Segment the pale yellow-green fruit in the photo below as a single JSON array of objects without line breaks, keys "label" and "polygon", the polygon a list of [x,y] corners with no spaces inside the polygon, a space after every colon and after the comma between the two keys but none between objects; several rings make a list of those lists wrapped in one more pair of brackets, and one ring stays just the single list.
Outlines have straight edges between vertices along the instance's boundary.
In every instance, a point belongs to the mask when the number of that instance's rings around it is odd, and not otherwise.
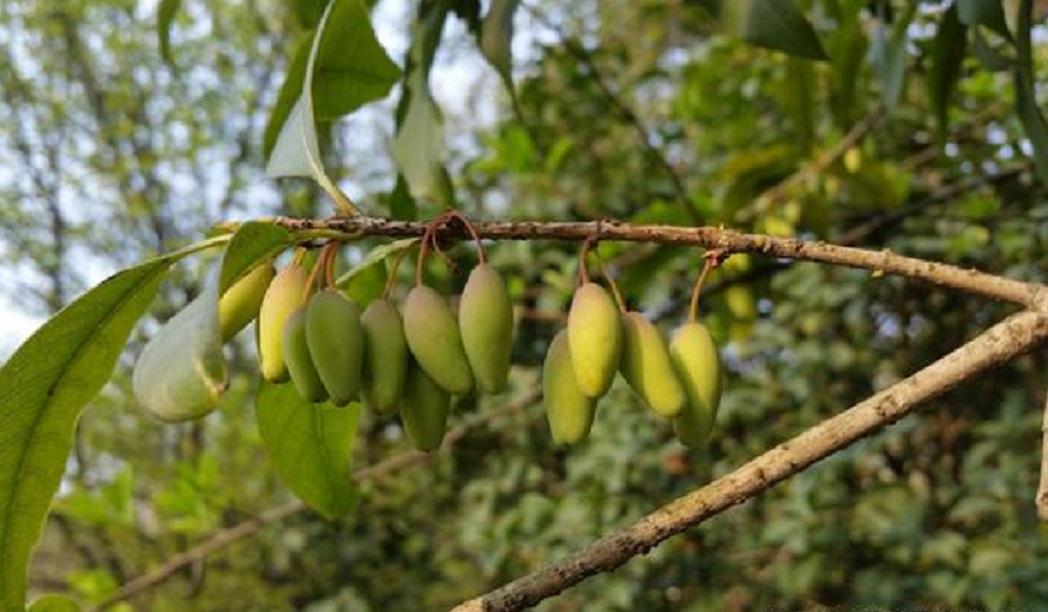
[{"label": "pale yellow-green fruit", "polygon": [[311,402],[320,402],[326,400],[328,395],[315,367],[309,349],[306,328],[306,306],[295,310],[286,320],[283,336],[283,348],[285,362],[293,384],[303,398]]},{"label": "pale yellow-green fruit", "polygon": [[223,343],[229,342],[236,334],[258,316],[264,296],[275,275],[275,268],[270,262],[256,267],[226,290],[219,300],[218,307],[218,317],[221,336]]},{"label": "pale yellow-green fruit", "polygon": [[580,442],[587,437],[592,425],[597,400],[582,393],[576,381],[568,345],[567,333],[563,329],[555,337],[550,345],[544,362],[542,382],[544,403],[548,422],[553,440],[560,444],[572,444]]},{"label": "pale yellow-green fruit", "polygon": [[395,412],[402,397],[407,375],[409,356],[401,318],[394,304],[384,299],[376,299],[369,304],[361,316],[361,324],[365,339],[365,358],[363,388],[363,395],[368,406],[380,413],[387,414]]},{"label": "pale yellow-green fruit", "polygon": [[404,427],[410,439],[418,450],[429,451],[439,448],[446,431],[446,422],[450,410],[451,396],[431,378],[416,364],[411,364],[399,410]]},{"label": "pale yellow-green fruit", "polygon": [[473,269],[465,285],[459,302],[458,317],[463,346],[479,390],[486,393],[498,393],[506,388],[512,350],[513,320],[512,304],[504,282],[495,268],[488,264],[480,264]]},{"label": "pale yellow-green fruit", "polygon": [[264,295],[257,322],[257,340],[261,374],[267,381],[277,383],[287,381],[288,371],[284,360],[283,339],[284,326],[290,314],[302,304],[308,275],[301,266],[293,264],[277,273]]},{"label": "pale yellow-green fruit", "polygon": [[360,318],[360,310],[356,303],[348,299],[333,288],[316,293],[309,301],[306,312],[306,335],[313,364],[332,402],[339,407],[359,398],[364,354],[364,338]]},{"label": "pale yellow-green fruit", "polygon": [[579,287],[575,292],[569,312],[567,326],[569,348],[577,382],[582,392],[589,397],[598,398],[605,394],[613,381],[619,362],[622,345],[622,326],[620,314],[613,300],[603,288],[595,283],[589,282]]},{"label": "pale yellow-green fruit", "polygon": [[474,384],[473,375],[462,342],[457,322],[445,298],[431,288],[424,285],[418,285],[408,293],[403,308],[404,329],[406,341],[411,353],[421,368],[441,387],[451,394],[460,396],[467,395],[472,389]]},{"label": "pale yellow-green fruit", "polygon": [[630,312],[622,317],[624,334],[624,345],[622,354],[621,369],[624,377],[631,387],[644,402],[660,416],[673,417],[681,413],[685,400],[685,393],[674,371],[666,344],[659,330],[641,314],[636,312]]},{"label": "pale yellow-green fruit", "polygon": [[674,332],[669,348],[672,363],[685,391],[687,400],[681,412],[672,422],[679,441],[689,446],[699,447],[705,444],[713,427],[722,391],[722,367],[717,347],[707,328],[698,322],[690,322],[683,325]]}]

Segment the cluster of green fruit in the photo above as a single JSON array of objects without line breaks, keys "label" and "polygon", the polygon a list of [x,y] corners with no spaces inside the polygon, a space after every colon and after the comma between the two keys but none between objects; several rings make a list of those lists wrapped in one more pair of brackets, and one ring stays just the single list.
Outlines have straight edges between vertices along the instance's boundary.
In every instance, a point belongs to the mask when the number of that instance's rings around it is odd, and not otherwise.
[{"label": "cluster of green fruit", "polygon": [[689,446],[703,446],[712,429],[721,392],[722,369],[716,345],[706,327],[692,318],[675,331],[668,346],[657,328],[639,312],[628,312],[614,301],[603,287],[587,279],[574,293],[565,330],[561,330],[550,345],[543,368],[543,388],[548,422],[555,442],[570,444],[585,439],[591,427],[597,402],[608,390],[617,372],[621,372],[628,384],[644,403],[662,417],[671,418],[678,440]]},{"label": "cluster of green fruit", "polygon": [[[252,319],[250,303],[257,298],[259,284],[266,286],[260,302],[256,302],[258,358],[263,379],[277,384],[290,380],[302,397],[311,402],[329,401],[339,407],[358,400],[382,415],[399,411],[408,436],[418,449],[431,450],[441,445],[453,396],[465,396],[472,392],[497,393],[505,389],[509,370],[513,328],[512,305],[504,283],[496,269],[483,261],[470,274],[458,302],[457,317],[446,298],[420,282],[407,295],[401,309],[385,297],[374,300],[363,310],[328,281],[328,286],[315,292],[313,278],[297,260],[273,276],[271,265],[261,267],[226,292],[219,304],[221,326],[225,329],[227,320],[233,333]],[[335,251],[325,250],[317,261],[316,268],[331,267]]]}]

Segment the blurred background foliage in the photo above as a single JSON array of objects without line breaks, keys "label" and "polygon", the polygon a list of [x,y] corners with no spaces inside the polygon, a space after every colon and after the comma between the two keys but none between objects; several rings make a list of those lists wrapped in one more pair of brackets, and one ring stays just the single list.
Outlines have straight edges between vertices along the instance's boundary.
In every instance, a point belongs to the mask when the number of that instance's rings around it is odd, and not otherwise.
[{"label": "blurred background foliage", "polygon": [[[444,117],[445,161],[458,207],[476,218],[601,219],[712,225],[885,249],[1041,282],[1048,267],[1048,199],[1032,160],[1037,133],[1020,125],[1007,31],[986,24],[964,30],[951,12],[981,3],[827,0],[800,1],[827,62],[751,46],[728,32],[707,1],[527,1],[517,10],[513,49],[517,115],[497,73],[480,58],[466,19],[449,16],[429,80]],[[674,441],[670,426],[643,410],[620,381],[601,405],[590,440],[574,449],[553,447],[538,403],[470,432],[452,451],[365,485],[358,508],[335,523],[302,512],[185,570],[116,609],[169,610],[437,610],[540,567],[707,481],[943,355],[1011,310],[979,298],[870,273],[739,255],[717,272],[703,302],[703,315],[721,344],[730,375],[711,447],[691,452]],[[183,0],[170,25],[170,63],[162,60],[156,36],[157,3],[132,0],[13,0],[0,8],[0,293],[9,322],[0,350],[8,354],[41,319],[117,268],[205,235],[216,222],[276,214],[329,214],[323,194],[303,181],[269,181],[263,173],[262,134],[291,55],[320,14],[310,0]],[[595,577],[540,607],[546,610],[722,610],[863,607],[901,609],[1048,609],[1048,532],[1038,525],[1033,507],[1048,361],[1043,351],[961,386],[898,424],[607,575]],[[182,265],[139,330],[113,381],[83,415],[63,484],[31,571],[33,592],[66,592],[90,604],[208,535],[291,499],[266,462],[252,414],[255,370],[249,332],[230,348],[236,374],[221,411],[195,424],[162,427],[134,405],[128,370],[144,339],[199,291],[208,262]],[[559,326],[575,280],[575,246],[545,242],[492,244],[489,255],[510,281],[520,311],[513,388],[505,397],[458,405],[456,418],[492,408],[533,387],[546,345]],[[390,155],[397,93],[325,131],[327,166],[344,189],[374,214],[432,215],[440,204],[421,200],[406,208]],[[600,247],[632,304],[670,327],[680,320],[700,258],[695,249],[606,244]],[[379,39],[403,66],[416,4],[381,0],[371,10]],[[408,448],[397,421],[367,415],[356,464],[369,465]],[[1034,13],[1032,74],[1048,59],[1040,5]],[[453,294],[465,278],[434,267],[434,281]],[[464,271],[475,261],[470,247],[450,253]],[[360,258],[376,241],[347,249],[348,261]],[[453,8],[468,17],[480,4],[460,0]]]}]

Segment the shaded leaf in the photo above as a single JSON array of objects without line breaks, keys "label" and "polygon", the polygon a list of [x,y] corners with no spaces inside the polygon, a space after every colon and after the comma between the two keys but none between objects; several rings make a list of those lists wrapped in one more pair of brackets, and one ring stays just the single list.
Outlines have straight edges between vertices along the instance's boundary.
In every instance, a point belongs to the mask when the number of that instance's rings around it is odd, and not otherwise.
[{"label": "shaded leaf", "polygon": [[888,111],[894,110],[900,100],[905,82],[907,53],[907,31],[910,21],[908,13],[904,19],[899,15],[890,27],[883,21],[878,21],[870,50],[871,61],[881,86],[881,96],[882,102]]},{"label": "shaded leaf", "polygon": [[513,33],[513,17],[521,0],[493,0],[489,9],[482,21],[480,33],[480,46],[482,54],[499,73],[508,91],[513,95],[514,90],[512,78],[512,54],[511,50]]},{"label": "shaded leaf", "polygon": [[220,278],[219,293],[222,294],[238,280],[258,264],[273,258],[291,244],[291,234],[285,228],[269,222],[253,221],[243,224],[238,228],[226,250],[223,259]]},{"label": "shaded leaf", "polygon": [[984,25],[1004,36],[1009,36],[1009,31],[1000,0],[957,0],[956,4],[960,21],[970,27],[978,25]]},{"label": "shaded leaf", "polygon": [[309,506],[326,517],[333,518],[351,509],[355,496],[355,487],[350,474],[350,458],[355,439],[360,408],[360,403],[352,403],[348,407],[338,408],[329,403],[313,404],[303,399],[291,384],[275,385],[262,380],[256,400],[256,416],[261,437],[278,474],[286,485]]},{"label": "shaded leaf", "polygon": [[938,132],[940,139],[945,138],[948,125],[948,112],[950,100],[959,81],[966,48],[966,26],[959,20],[957,6],[953,5],[945,13],[939,24],[932,46],[931,55],[931,64],[928,75],[928,93],[932,108],[936,118]]},{"label": "shaded leaf", "polygon": [[1033,147],[1036,172],[1041,181],[1048,181],[1048,125],[1043,114],[1037,105],[1034,80],[1031,35],[1033,0],[1022,0],[1019,9],[1015,35],[1018,53],[1018,60],[1014,69],[1014,76],[1016,95],[1016,107],[1020,120]]},{"label": "shaded leaf", "polygon": [[727,22],[734,32],[748,42],[755,45],[784,52],[789,54],[816,60],[826,60],[828,57],[811,24],[799,10],[791,0],[732,0],[722,4],[722,12]]}]

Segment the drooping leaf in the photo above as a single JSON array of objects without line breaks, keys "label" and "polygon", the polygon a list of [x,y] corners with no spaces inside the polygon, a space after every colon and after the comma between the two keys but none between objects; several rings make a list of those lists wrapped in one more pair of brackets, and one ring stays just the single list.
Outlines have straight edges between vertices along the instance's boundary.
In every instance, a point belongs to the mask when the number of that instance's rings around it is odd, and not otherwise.
[{"label": "drooping leaf", "polygon": [[948,124],[948,112],[950,101],[960,79],[966,48],[966,26],[960,21],[956,4],[944,13],[932,44],[931,61],[927,79],[929,99],[936,119],[939,138],[944,140]]},{"label": "drooping leaf", "polygon": [[173,22],[181,4],[181,0],[162,0],[158,6],[157,19],[157,31],[161,56],[166,63],[173,64],[174,62],[170,47],[170,33]]},{"label": "drooping leaf", "polygon": [[[371,26],[367,9],[361,0],[335,0],[330,14],[323,26],[323,36],[317,48],[312,85],[313,111],[315,121],[333,121],[354,111],[369,102],[385,97],[401,75],[399,67],[391,60],[377,39]],[[264,152],[268,160],[274,149],[282,128],[292,115],[295,105],[301,97],[314,36],[310,34],[297,48],[266,128],[264,139]]]},{"label": "drooping leaf", "polygon": [[205,290],[194,300],[163,325],[144,347],[135,365],[132,380],[134,394],[137,400],[150,414],[164,421],[177,422],[203,417],[215,409],[228,383],[228,372],[223,352],[218,320],[218,305],[219,291],[217,278],[208,279]]},{"label": "drooping leaf", "polygon": [[894,24],[889,25],[882,20],[876,25],[872,44],[870,50],[871,61],[881,86],[881,96],[882,102],[888,111],[894,110],[900,100],[905,82],[907,53],[907,32],[910,21],[910,12],[904,15],[896,13]]},{"label": "drooping leaf", "polygon": [[1014,58],[993,47],[980,29],[975,29],[972,33],[972,54],[980,63],[984,69],[993,72],[999,72],[1012,68],[1015,62]]},{"label": "drooping leaf", "polygon": [[784,52],[789,54],[816,60],[826,60],[828,57],[812,25],[791,0],[731,0],[722,3],[722,15],[735,33],[751,44]]},{"label": "drooping leaf", "polygon": [[479,40],[482,53],[487,60],[498,72],[509,92],[513,95],[514,90],[512,78],[512,54],[511,49],[513,34],[513,17],[521,0],[493,0],[490,7],[482,20]]},{"label": "drooping leaf", "polygon": [[1033,0],[1022,0],[1019,7],[1015,34],[1018,58],[1013,71],[1016,94],[1016,108],[1021,122],[1034,150],[1034,159],[1037,176],[1043,181],[1048,181],[1048,123],[1037,104],[1034,79],[1031,34],[1033,6]]},{"label": "drooping leaf", "polygon": [[414,220],[417,216],[417,205],[415,201],[411,196],[405,179],[402,174],[398,174],[394,189],[390,195],[390,209],[392,218],[400,220]]},{"label": "drooping leaf", "polygon": [[283,227],[270,222],[252,221],[243,224],[238,228],[226,250],[223,260],[219,286],[221,294],[259,263],[272,258],[288,247],[291,241],[291,234]]},{"label": "drooping leaf", "polygon": [[350,474],[350,458],[355,439],[360,408],[359,402],[340,409],[329,403],[313,404],[302,399],[292,384],[275,385],[262,380],[256,399],[256,416],[261,437],[276,471],[286,485],[309,506],[327,518],[334,518],[350,509],[355,499],[355,487]]},{"label": "drooping leaf", "polygon": [[44,516],[61,477],[72,442],[74,428],[83,406],[96,395],[108,379],[133,325],[149,306],[170,265],[171,259],[156,259],[117,273],[63,309],[31,336],[0,369],[0,516],[0,610],[21,610],[25,604],[27,562],[32,548],[39,537]]}]

